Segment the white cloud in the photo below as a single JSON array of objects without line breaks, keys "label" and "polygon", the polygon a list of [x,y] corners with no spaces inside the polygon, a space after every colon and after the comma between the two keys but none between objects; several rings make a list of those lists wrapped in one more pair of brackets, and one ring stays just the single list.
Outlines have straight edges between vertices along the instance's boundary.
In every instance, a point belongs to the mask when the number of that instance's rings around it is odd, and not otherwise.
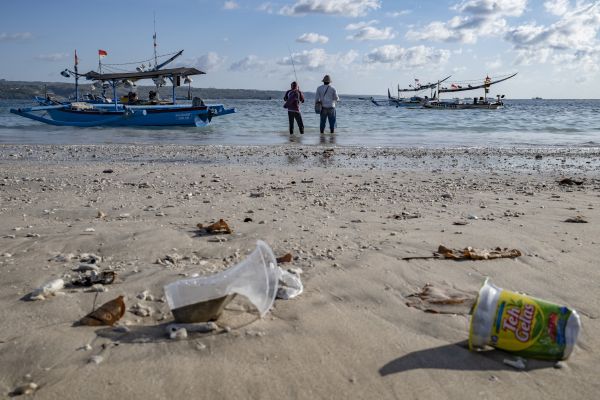
[{"label": "white cloud", "polygon": [[68,58],[70,54],[64,53],[51,53],[49,54],[41,54],[35,57],[37,60],[53,62],[64,60]]},{"label": "white cloud", "polygon": [[381,29],[372,26],[368,26],[360,29],[353,34],[346,37],[347,39],[352,40],[362,41],[369,40],[386,40],[393,39],[396,35],[392,28],[388,27]]},{"label": "white cloud", "polygon": [[397,35],[390,26],[382,29],[372,26],[373,25],[378,23],[377,19],[366,22],[360,22],[347,25],[345,29],[348,30],[355,30],[356,32],[351,35],[347,36],[346,39],[351,40],[363,41],[368,40],[387,40],[392,39]]},{"label": "white cloud", "polygon": [[305,43],[319,43],[324,44],[328,42],[330,39],[326,36],[315,33],[305,33],[296,39],[296,42]]},{"label": "white cloud", "polygon": [[340,15],[350,17],[357,17],[366,15],[369,12],[381,8],[381,0],[296,0],[295,4],[284,6],[280,11],[281,14],[290,16],[295,15],[318,14]]},{"label": "white cloud", "polygon": [[248,55],[248,56],[230,65],[229,69],[233,71],[246,71],[262,69],[266,66],[266,62],[260,59],[254,55]]},{"label": "white cloud", "polygon": [[486,68],[490,69],[491,70],[496,70],[502,67],[503,64],[501,59],[500,58],[496,58],[496,59],[488,61],[485,64]]},{"label": "white cloud", "polygon": [[185,62],[186,67],[190,65],[201,70],[205,72],[209,72],[218,70],[222,66],[226,59],[214,52],[208,52],[208,53],[195,58],[190,59]]},{"label": "white cloud", "polygon": [[329,69],[336,67],[348,68],[358,57],[358,53],[356,51],[352,50],[346,53],[328,54],[323,48],[314,48],[316,49],[306,50],[298,53],[294,53],[289,57],[285,57],[277,62],[280,65],[292,65],[292,56],[293,58],[293,62],[296,68],[301,67],[312,71],[316,70]]},{"label": "white cloud", "polygon": [[261,11],[265,12],[269,14],[275,13],[274,12],[274,6],[273,4],[269,2],[266,2],[259,5],[258,10]]},{"label": "white cloud", "polygon": [[476,43],[479,36],[500,36],[505,32],[508,26],[506,17],[518,17],[524,13],[528,0],[466,0],[456,5],[453,9],[465,15],[456,16],[445,22],[437,21],[432,22],[419,30],[409,30],[406,35],[407,39],[416,40],[426,40],[467,43]]},{"label": "white cloud", "polygon": [[399,10],[401,11],[392,12],[388,12],[387,11],[386,16],[393,18],[397,18],[406,15],[410,14],[412,12],[409,10]]},{"label": "white cloud", "polygon": [[545,2],[546,10],[561,17],[558,21],[547,26],[530,23],[508,29],[505,35],[505,39],[512,44],[517,56],[515,63],[519,65],[526,65],[548,63],[554,64],[558,69],[565,69],[578,70],[585,74],[593,74],[599,72],[600,58],[600,1],[586,2],[577,2],[575,6],[568,2]]},{"label": "white cloud", "polygon": [[28,32],[8,33],[3,33],[0,33],[0,42],[7,41],[15,41],[28,40],[33,38],[33,37],[32,33]]},{"label": "white cloud", "polygon": [[228,10],[233,10],[239,8],[239,4],[234,1],[230,0],[227,1],[226,0],[223,6],[223,9]]},{"label": "white cloud", "polygon": [[369,64],[388,64],[394,67],[405,68],[416,68],[426,66],[435,66],[446,63],[451,55],[450,51],[443,49],[436,49],[424,46],[418,46],[407,48],[395,45],[384,45],[373,50],[365,55],[365,62]]},{"label": "white cloud", "polygon": [[559,16],[563,15],[569,10],[570,6],[570,0],[546,0],[544,3],[544,7],[546,11],[552,14]]}]

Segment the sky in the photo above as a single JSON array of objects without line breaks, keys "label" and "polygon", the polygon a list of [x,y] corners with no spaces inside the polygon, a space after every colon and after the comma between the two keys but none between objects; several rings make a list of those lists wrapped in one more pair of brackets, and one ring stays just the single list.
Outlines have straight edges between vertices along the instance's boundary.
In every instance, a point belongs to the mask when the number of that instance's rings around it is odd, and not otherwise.
[{"label": "sky", "polygon": [[183,56],[176,61],[177,65],[194,66],[208,73],[194,78],[193,87],[205,87],[284,90],[297,78],[302,89],[314,91],[325,74],[330,74],[335,88],[343,94],[385,95],[388,88],[407,87],[417,79],[423,84],[452,74],[448,84],[518,73],[517,77],[492,87],[492,93],[506,94],[507,98],[597,98],[600,86],[600,0],[230,0],[105,0],[101,2],[61,0],[0,1],[0,49],[3,61],[0,65],[0,79],[15,80],[69,81],[59,75],[60,70],[73,65],[73,51],[78,51],[80,73],[98,69],[98,49],[106,50],[109,55],[102,60],[106,68],[135,68],[136,65],[121,66],[107,65],[152,59],[153,17],[155,13],[159,55],[185,49]]}]

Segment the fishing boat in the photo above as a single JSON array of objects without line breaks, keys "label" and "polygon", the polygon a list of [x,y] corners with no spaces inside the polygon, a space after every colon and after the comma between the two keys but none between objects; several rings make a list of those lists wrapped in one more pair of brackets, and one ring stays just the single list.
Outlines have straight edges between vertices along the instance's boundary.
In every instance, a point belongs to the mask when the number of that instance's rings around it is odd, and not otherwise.
[{"label": "fishing boat", "polygon": [[414,93],[429,90],[433,91],[439,84],[444,82],[452,76],[449,76],[434,83],[421,84],[419,79],[415,79],[415,84],[409,84],[409,88],[402,88],[402,90],[398,84],[397,93],[398,91],[397,97],[392,96],[390,90],[388,89],[387,97],[386,101],[371,99],[372,103],[376,105],[386,105],[398,107],[419,107],[430,98],[427,96],[419,96],[415,95],[410,97],[401,97],[401,93]]},{"label": "fishing boat", "polygon": [[[459,83],[454,83],[449,87],[441,87],[438,83],[436,95],[430,100],[422,104],[424,108],[433,109],[498,109],[504,106],[503,100],[506,95],[497,95],[495,100],[488,98],[489,88],[493,85],[510,79],[517,75],[517,73],[493,79],[487,76],[481,84],[477,84],[476,81],[471,81]],[[440,93],[451,93],[475,90],[484,89],[484,96],[480,97],[474,97],[472,101],[465,101],[456,98],[450,101],[440,99]]]},{"label": "fishing boat", "polygon": [[48,124],[58,126],[90,127],[97,126],[194,126],[199,127],[208,125],[214,117],[230,114],[236,112],[234,108],[228,109],[222,104],[205,104],[200,98],[195,98],[192,104],[178,104],[176,100],[175,89],[183,81],[194,75],[205,74],[196,68],[182,67],[152,71],[102,74],[94,71],[82,75],[88,80],[98,83],[107,83],[112,87],[113,99],[117,99],[117,86],[146,79],[162,81],[169,79],[172,83],[172,100],[166,104],[155,99],[139,100],[130,98],[126,105],[115,101],[108,103],[93,103],[82,101],[76,101],[50,105],[44,105],[24,108],[10,109],[11,113],[27,118]]}]

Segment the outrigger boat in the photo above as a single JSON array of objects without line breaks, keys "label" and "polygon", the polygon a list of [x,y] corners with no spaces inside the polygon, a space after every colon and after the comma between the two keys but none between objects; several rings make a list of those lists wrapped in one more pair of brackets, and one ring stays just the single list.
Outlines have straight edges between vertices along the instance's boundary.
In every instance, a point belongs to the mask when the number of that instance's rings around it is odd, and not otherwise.
[{"label": "outrigger boat", "polygon": [[223,104],[206,104],[199,98],[195,98],[192,104],[176,104],[175,88],[191,76],[205,73],[197,69],[184,67],[149,71],[103,74],[93,71],[80,75],[93,82],[107,83],[112,87],[113,99],[117,99],[117,85],[134,82],[139,80],[150,79],[157,81],[171,80],[173,86],[172,97],[172,102],[165,104],[156,100],[150,100],[146,102],[137,100],[124,104],[114,101],[110,103],[91,103],[79,101],[50,105],[43,105],[34,107],[11,109],[11,113],[51,125],[83,127],[105,126],[206,126],[215,117],[234,113],[235,109],[226,109]]},{"label": "outrigger boat", "polygon": [[[436,109],[498,109],[504,106],[503,100],[505,95],[497,95],[495,102],[488,99],[489,88],[493,85],[510,79],[517,75],[516,73],[510,75],[498,78],[494,80],[488,76],[484,80],[483,84],[475,85],[466,82],[462,84],[452,84],[450,88],[437,86],[437,92],[433,99],[423,103],[423,108]],[[439,97],[439,93],[450,93],[475,90],[484,88],[484,96],[478,98],[474,97],[472,102],[464,102],[459,99],[452,101],[442,101]]]},{"label": "outrigger boat", "polygon": [[[430,98],[427,96],[421,96],[401,97],[400,93],[417,92],[428,90],[433,91],[438,85],[440,83],[444,82],[452,76],[449,76],[435,83],[420,84],[419,80],[415,78],[415,85],[410,84],[408,88],[401,89],[399,84],[397,90],[398,92],[397,97],[393,97],[389,89],[388,92],[387,105],[398,107],[419,107]],[[372,103],[379,106],[385,104],[385,101],[377,100],[371,98]]]}]

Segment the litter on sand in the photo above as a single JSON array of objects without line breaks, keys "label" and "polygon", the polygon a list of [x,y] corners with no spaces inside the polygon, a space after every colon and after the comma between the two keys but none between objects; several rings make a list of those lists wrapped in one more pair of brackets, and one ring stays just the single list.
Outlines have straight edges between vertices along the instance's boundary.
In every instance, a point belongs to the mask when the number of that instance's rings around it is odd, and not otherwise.
[{"label": "litter on sand", "polygon": [[75,278],[70,281],[71,285],[76,286],[90,287],[96,284],[102,284],[104,285],[111,284],[115,281],[116,277],[116,273],[113,271],[104,271],[100,272],[92,271],[87,272],[89,273],[81,274]]},{"label": "litter on sand", "polygon": [[431,256],[415,256],[403,257],[402,260],[425,259],[442,259],[465,260],[486,260],[502,258],[515,258],[521,256],[522,254],[519,250],[515,249],[502,248],[498,247],[494,249],[479,249],[471,247],[467,247],[461,250],[459,249],[452,249],[448,248],[443,245],[440,245],[437,251]]},{"label": "litter on sand", "polygon": [[270,247],[264,241],[258,241],[256,249],[242,261],[229,269],[208,277],[199,277],[176,281],[165,286],[165,296],[170,309],[177,322],[189,323],[194,322],[205,322],[217,319],[228,302],[232,300],[235,295],[242,295],[255,306],[262,318],[271,308],[278,290],[278,284],[280,276],[280,270],[277,266],[276,259]]},{"label": "litter on sand", "polygon": [[[581,327],[581,323],[578,313],[574,310],[565,306],[538,299],[527,295],[502,289],[492,284],[486,279],[478,295],[471,317],[469,332],[469,349],[477,350],[490,346],[510,352],[517,356],[557,361],[567,359],[575,346]],[[517,362],[515,365],[509,364],[519,369],[522,363]]]},{"label": "litter on sand", "polygon": [[80,325],[92,326],[113,325],[123,317],[126,309],[123,296],[120,296],[115,299],[111,300],[85,316],[78,321]]},{"label": "litter on sand", "polygon": [[278,256],[276,260],[278,264],[284,263],[288,263],[292,262],[293,258],[292,254],[291,253],[287,253],[279,258]]},{"label": "litter on sand", "polygon": [[277,298],[285,300],[293,299],[299,295],[303,292],[303,286],[302,282],[300,278],[297,274],[289,272],[279,268],[280,272],[279,283],[277,294]]},{"label": "litter on sand", "polygon": [[43,300],[50,296],[56,295],[59,291],[63,289],[65,283],[63,279],[55,279],[48,282],[31,292],[28,299],[35,301],[36,300]]},{"label": "litter on sand", "polygon": [[476,297],[476,293],[466,292],[458,289],[438,287],[428,283],[418,292],[406,296],[407,300],[405,305],[427,312],[445,314],[455,314],[468,315],[475,301]]},{"label": "litter on sand", "polygon": [[197,227],[201,230],[203,230],[211,234],[232,234],[233,232],[226,222],[222,219],[218,219],[220,220],[216,222],[207,226],[205,226],[201,223],[197,224]]}]

